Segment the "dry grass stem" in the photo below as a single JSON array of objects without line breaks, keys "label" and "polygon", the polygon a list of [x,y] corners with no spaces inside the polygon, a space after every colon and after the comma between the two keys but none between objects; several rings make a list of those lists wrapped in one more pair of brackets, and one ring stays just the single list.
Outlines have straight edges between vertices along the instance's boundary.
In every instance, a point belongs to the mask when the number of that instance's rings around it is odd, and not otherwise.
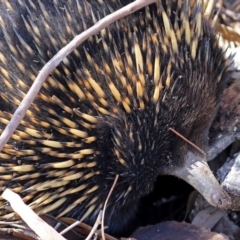
[{"label": "dry grass stem", "polygon": [[104,225],[104,218],[105,214],[108,201],[111,195],[118,180],[119,176],[118,174],[117,174],[114,181],[112,186],[109,192],[106,200],[104,204],[103,212],[102,216],[101,227],[102,239],[105,240]]},{"label": "dry grass stem", "polygon": [[7,189],[3,192],[2,196],[4,199],[8,201],[13,209],[26,223],[41,239],[42,240],[54,240],[52,239],[59,240],[67,240],[62,236],[54,229],[50,226],[44,221],[29,207],[25,204],[19,195],[13,192],[9,189]]},{"label": "dry grass stem", "polygon": [[102,210],[100,210],[100,211],[94,225],[91,230],[88,236],[85,240],[90,240],[92,238],[96,231],[98,227],[101,223],[102,215]]},{"label": "dry grass stem", "polygon": [[179,137],[189,144],[197,150],[202,154],[205,156],[203,157],[206,157],[206,153],[201,149],[197,146],[182,135],[178,132],[172,128],[169,128],[170,132],[171,131]]}]

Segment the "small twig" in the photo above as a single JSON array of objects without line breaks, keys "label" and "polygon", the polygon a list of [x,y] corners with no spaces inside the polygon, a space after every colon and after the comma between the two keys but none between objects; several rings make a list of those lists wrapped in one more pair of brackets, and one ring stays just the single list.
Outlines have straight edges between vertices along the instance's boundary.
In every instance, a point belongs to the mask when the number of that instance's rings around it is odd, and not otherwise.
[{"label": "small twig", "polygon": [[112,23],[146,6],[155,2],[157,0],[137,0],[129,4],[113,13],[108,15],[99,21],[94,25],[85,31],[78,35],[69,43],[58,52],[52,59],[47,62],[39,73],[37,77],[32,85],[30,89],[16,110],[12,118],[2,133],[0,137],[0,152],[3,147],[7,142],[25,115],[26,112],[32,103],[41,88],[42,84],[51,72],[59,65],[62,60],[82,43],[90,37],[98,33],[103,29],[107,27]]},{"label": "small twig", "polygon": [[102,212],[103,212],[101,209],[100,211],[94,225],[91,230],[88,236],[85,240],[90,240],[92,236],[93,236],[97,229],[97,227],[101,224]]},{"label": "small twig", "polygon": [[81,219],[80,221],[77,221],[72,224],[66,228],[62,231],[61,230],[60,234],[63,235],[72,229],[77,226],[81,223]]},{"label": "small twig", "polygon": [[0,225],[5,225],[18,228],[18,229],[22,229],[27,230],[27,229],[31,230],[31,229],[26,227],[19,224],[16,224],[16,222],[10,222],[0,221]]},{"label": "small twig", "polygon": [[109,199],[118,180],[119,176],[118,174],[117,174],[114,181],[112,186],[108,194],[106,201],[105,200],[103,211],[101,225],[101,229],[102,239],[105,240],[104,225],[104,220],[107,204]]},{"label": "small twig", "polygon": [[58,233],[55,229],[50,226],[44,221],[29,207],[25,204],[19,195],[13,192],[9,189],[7,189],[3,192],[2,197],[5,199],[10,202],[12,208],[15,212],[19,214],[19,215],[30,228],[43,240],[50,240],[54,239],[59,240],[66,240],[65,238]]},{"label": "small twig", "polygon": [[169,128],[169,130],[176,134],[176,135],[182,139],[197,150],[204,155],[205,159],[206,157],[206,153],[196,145],[187,139],[182,135],[178,132],[172,128]]}]

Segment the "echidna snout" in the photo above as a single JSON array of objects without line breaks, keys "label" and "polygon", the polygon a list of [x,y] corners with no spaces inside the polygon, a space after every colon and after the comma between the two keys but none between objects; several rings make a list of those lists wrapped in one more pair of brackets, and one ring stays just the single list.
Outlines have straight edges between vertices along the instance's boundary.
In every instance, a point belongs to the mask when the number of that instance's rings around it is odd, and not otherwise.
[{"label": "echidna snout", "polygon": [[[208,131],[217,110],[217,106],[226,82],[230,61],[225,58],[224,52],[218,45],[214,30],[211,25],[212,16],[206,18],[200,1],[179,1],[173,0],[160,2],[118,21],[91,38],[75,50],[51,73],[25,117],[0,154],[1,161],[0,176],[6,186],[21,194],[24,200],[38,213],[51,213],[56,216],[68,216],[78,219],[85,217],[86,222],[93,223],[104,203],[117,173],[119,178],[108,204],[105,221],[109,232],[119,233],[133,216],[140,198],[151,192],[157,176],[161,174],[170,174],[182,178],[194,186],[212,205],[226,207],[229,201],[228,195],[220,188],[200,152],[169,129],[173,129],[203,150],[207,148]],[[35,2],[30,0],[5,1],[0,0],[0,77],[1,81],[0,110],[0,121],[2,130],[34,80],[38,72],[51,57],[77,34],[88,28],[110,11],[117,9],[130,1],[105,1],[85,0],[64,2],[43,0]],[[7,209],[0,212],[0,219],[15,219],[16,215]]]},{"label": "echidna snout", "polygon": [[230,198],[226,192],[221,188],[216,179],[209,168],[206,161],[201,157],[195,155],[191,152],[188,152],[186,156],[185,167],[172,172],[171,174],[183,179],[191,185],[202,194],[209,203],[214,206],[221,209],[226,209],[230,207],[231,202]]}]

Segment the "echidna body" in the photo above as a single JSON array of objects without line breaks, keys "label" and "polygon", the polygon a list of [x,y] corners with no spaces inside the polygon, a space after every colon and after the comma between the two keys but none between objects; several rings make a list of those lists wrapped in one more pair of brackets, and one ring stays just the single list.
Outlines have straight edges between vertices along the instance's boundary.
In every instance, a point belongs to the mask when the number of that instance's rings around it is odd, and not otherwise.
[{"label": "echidna body", "polygon": [[[201,183],[197,165],[204,165],[203,157],[201,153],[169,129],[173,129],[203,150],[207,147],[208,130],[217,110],[217,106],[228,76],[229,61],[218,45],[214,30],[211,25],[211,17],[207,18],[203,15],[204,9],[200,1],[178,1],[172,0],[155,4],[113,24],[88,40],[65,59],[48,77],[36,99],[12,137],[0,154],[1,161],[0,178],[3,182],[3,187],[8,187],[20,193],[23,198],[38,213],[50,212],[57,216],[69,216],[79,219],[85,218],[87,222],[93,223],[98,213],[102,208],[116,175],[119,174],[119,179],[109,200],[105,220],[110,232],[118,232],[133,215],[139,199],[151,192],[157,176],[161,174],[169,174],[181,177],[198,189],[208,201],[217,206],[228,202],[228,197],[220,188],[208,169]],[[44,64],[77,34],[88,28],[111,11],[118,9],[129,1],[91,1],[52,1],[44,0],[35,2],[30,0],[6,1],[0,0],[0,79],[1,83],[0,108],[1,130],[5,127],[15,110]],[[12,219],[16,215],[4,209],[0,211],[1,219]],[[209,184],[204,191],[204,184]],[[192,176],[184,175],[186,171]],[[215,194],[212,189],[218,189]]]}]

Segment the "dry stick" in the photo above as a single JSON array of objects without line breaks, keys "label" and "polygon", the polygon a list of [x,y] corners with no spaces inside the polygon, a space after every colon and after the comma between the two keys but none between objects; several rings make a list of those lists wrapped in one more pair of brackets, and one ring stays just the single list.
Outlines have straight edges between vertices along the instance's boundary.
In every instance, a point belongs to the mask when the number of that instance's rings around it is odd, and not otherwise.
[{"label": "dry stick", "polygon": [[201,153],[205,156],[203,157],[206,157],[206,153],[196,145],[190,141],[178,132],[172,128],[169,128],[169,130],[176,134],[176,135],[185,141],[200,152]]},{"label": "dry stick", "polygon": [[89,240],[92,239],[92,238],[101,222],[102,215],[102,211],[101,209],[98,215],[97,220],[96,220],[94,225],[91,230],[88,236],[85,240]]},{"label": "dry stick", "polygon": [[26,227],[19,224],[17,224],[14,222],[10,222],[0,221],[0,225],[6,225],[10,227],[15,227],[19,229],[27,230],[31,230],[31,229]]},{"label": "dry stick", "polygon": [[77,226],[81,223],[81,219],[80,221],[77,221],[72,224],[66,228],[62,231],[61,230],[60,234],[63,235],[69,231]]},{"label": "dry stick", "polygon": [[[114,182],[109,192],[106,200],[104,205],[103,212],[101,218],[102,216],[101,220],[102,218],[101,227],[103,229],[104,227],[104,217],[106,209],[106,206],[109,199],[118,179],[119,175],[116,175]],[[66,228],[61,232],[59,233],[62,235],[69,231],[70,230],[77,226],[83,221],[84,217],[81,220],[77,221]],[[105,240],[105,238],[104,231],[102,230],[102,231],[103,239]]]},{"label": "dry stick", "polygon": [[59,240],[67,240],[62,236],[54,229],[50,226],[44,221],[29,207],[25,204],[19,195],[13,192],[9,189],[7,189],[3,192],[2,197],[9,202],[13,210],[21,216],[22,220],[43,240],[50,240],[54,239]]},{"label": "dry stick", "polygon": [[[96,231],[98,226],[100,225],[102,216],[102,210],[101,210],[98,215],[97,220],[96,220],[94,225],[91,230],[88,236],[85,240],[90,240]],[[72,224],[62,231],[60,234],[62,234],[62,235],[69,231],[80,224],[82,222],[80,221],[76,221],[76,222]]]},{"label": "dry stick", "polygon": [[106,200],[104,205],[101,224],[101,229],[102,239],[105,240],[104,225],[104,221],[105,213],[108,201],[110,197],[117,182],[119,177],[119,175],[117,174],[114,181],[112,186],[109,192]]},{"label": "dry stick", "polygon": [[93,206],[89,208],[80,220],[75,222],[66,228],[61,232],[59,233],[62,235],[64,234],[75,227],[76,226],[80,224],[81,222],[85,220],[88,215],[89,217],[89,215],[92,211],[94,208],[94,206]]},{"label": "dry stick", "polygon": [[37,77],[26,95],[15,112],[11,120],[2,133],[0,137],[0,152],[3,147],[7,142],[25,115],[26,112],[35,98],[39,91],[43,83],[48,76],[60,63],[60,62],[78,46],[90,37],[98,33],[103,29],[107,27],[112,23],[146,6],[155,2],[157,0],[136,0],[135,2],[131,3],[120,9],[105,17],[99,21],[94,25],[74,38],[71,42],[64,47],[50,60],[45,65],[39,73]]}]

